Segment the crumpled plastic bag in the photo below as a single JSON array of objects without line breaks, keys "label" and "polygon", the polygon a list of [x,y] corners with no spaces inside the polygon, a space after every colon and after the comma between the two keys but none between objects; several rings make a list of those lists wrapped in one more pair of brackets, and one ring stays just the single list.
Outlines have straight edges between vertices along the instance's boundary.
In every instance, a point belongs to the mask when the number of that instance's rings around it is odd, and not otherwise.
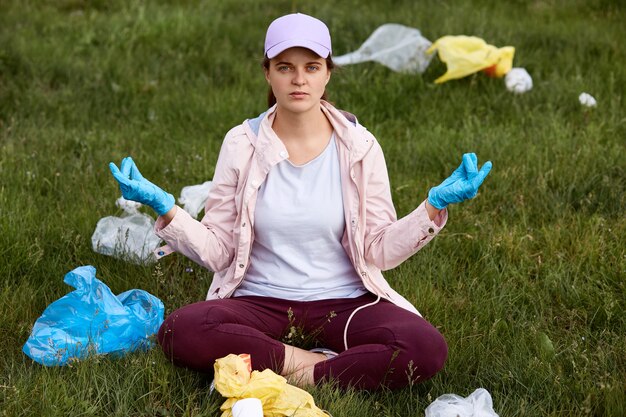
[{"label": "crumpled plastic bag", "polygon": [[23,347],[23,352],[36,362],[46,366],[61,366],[93,355],[114,354],[119,355],[139,349],[147,349],[151,344],[150,337],[158,331],[164,316],[164,306],[158,298],[143,290],[135,289],[127,291],[115,296],[105,283],[96,278],[96,269],[92,266],[80,266],[65,275],[64,282],[77,289],[50,304],[36,321],[29,338]]},{"label": "crumpled plastic bag", "polygon": [[499,417],[497,413],[493,410],[493,406],[492,399],[488,391],[483,388],[479,388],[466,398],[453,394],[445,394],[439,397],[425,409],[425,417]]},{"label": "crumpled plastic bag", "polygon": [[379,26],[362,45],[355,51],[341,56],[333,57],[333,62],[339,65],[345,65],[371,61],[380,63],[395,71],[410,73],[423,73],[430,63],[432,56],[425,51],[431,46],[431,42],[422,36],[421,32],[417,29],[398,24],[390,24]]},{"label": "crumpled plastic bag", "polygon": [[581,105],[588,107],[595,107],[597,106],[597,102],[595,98],[589,94],[585,92],[584,92],[579,95],[579,101]]},{"label": "crumpled plastic bag", "polygon": [[222,413],[221,417],[233,417],[232,408],[237,401],[246,398],[258,398],[262,403],[264,417],[281,417],[285,416],[302,417],[327,417],[326,413],[314,405],[314,399],[308,392],[287,383],[286,379],[265,368],[262,372],[256,371],[251,371],[251,365],[249,355],[237,355],[231,354],[223,358],[216,360],[214,367],[215,374],[214,379],[215,387],[221,395],[228,398],[221,406]]},{"label": "crumpled plastic bag", "polygon": [[120,197],[116,200],[116,204],[119,208],[123,209],[126,214],[136,214],[142,205],[141,203],[134,201],[125,199],[124,197]]},{"label": "crumpled plastic bag", "polygon": [[515,51],[515,47],[509,46],[499,48],[488,44],[481,38],[470,36],[444,36],[433,43],[430,47],[427,52],[432,53],[437,50],[441,61],[447,64],[447,72],[435,80],[435,83],[441,83],[453,79],[459,79],[484,69],[488,76],[503,77],[511,70]]},{"label": "crumpled plastic bag", "polygon": [[256,398],[246,398],[237,401],[232,407],[232,413],[233,417],[263,417],[263,411],[262,404],[260,400]]},{"label": "crumpled plastic bag", "polygon": [[126,260],[138,264],[148,264],[156,260],[152,252],[161,244],[161,239],[155,234],[153,229],[154,221],[151,217],[137,211],[142,204],[120,198],[115,203],[126,212],[123,217],[109,216],[100,219],[91,238],[93,250],[98,253]]},{"label": "crumpled plastic bag", "polygon": [[513,92],[517,94],[521,94],[531,90],[533,86],[533,82],[531,77],[525,68],[517,67],[512,69],[505,75],[505,83],[507,90]]},{"label": "crumpled plastic bag", "polygon": [[210,190],[212,185],[212,181],[207,181],[202,184],[183,187],[178,202],[184,205],[184,210],[193,217],[196,218],[205,205]]}]

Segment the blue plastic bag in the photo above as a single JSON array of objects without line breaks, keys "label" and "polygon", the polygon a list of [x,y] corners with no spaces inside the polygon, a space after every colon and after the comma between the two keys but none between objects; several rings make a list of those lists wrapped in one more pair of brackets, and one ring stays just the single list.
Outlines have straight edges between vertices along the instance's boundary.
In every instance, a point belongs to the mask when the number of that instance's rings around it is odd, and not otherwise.
[{"label": "blue plastic bag", "polygon": [[143,290],[134,289],[115,296],[108,287],[96,277],[96,269],[92,266],[81,266],[66,274],[63,282],[77,289],[49,305],[35,323],[30,336],[23,348],[23,352],[35,361],[45,366],[61,366],[75,360],[83,359],[92,354],[123,354],[138,349],[146,349],[151,345],[150,337],[157,332],[163,320],[164,312],[163,303],[156,297]]}]

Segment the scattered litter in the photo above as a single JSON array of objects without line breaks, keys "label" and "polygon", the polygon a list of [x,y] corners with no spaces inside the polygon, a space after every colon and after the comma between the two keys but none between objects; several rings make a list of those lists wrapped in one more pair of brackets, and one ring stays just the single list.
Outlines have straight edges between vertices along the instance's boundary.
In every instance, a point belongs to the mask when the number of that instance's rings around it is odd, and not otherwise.
[{"label": "scattered litter", "polygon": [[196,218],[205,205],[210,190],[212,185],[212,181],[207,181],[202,184],[183,187],[178,202],[184,205],[184,210],[193,217]]},{"label": "scattered litter", "polygon": [[263,409],[261,401],[257,398],[246,398],[237,401],[232,407],[232,417],[263,417]]},{"label": "scattered litter", "polygon": [[517,67],[512,69],[505,75],[505,83],[507,90],[513,92],[517,94],[521,94],[531,90],[533,86],[533,82],[531,77],[528,72],[523,68]]},{"label": "scattered litter", "polygon": [[379,26],[362,45],[355,51],[341,56],[333,57],[333,61],[338,65],[345,65],[371,61],[380,63],[395,71],[410,73],[423,73],[430,63],[432,56],[426,53],[431,44],[429,40],[423,37],[418,29],[392,23]]},{"label": "scattered litter", "polygon": [[161,240],[153,231],[154,220],[149,216],[137,211],[142,204],[120,198],[115,203],[125,211],[123,217],[109,216],[100,219],[91,238],[93,250],[98,253],[126,260],[138,264],[148,264],[155,261],[153,252],[159,245]]},{"label": "scattered litter", "polygon": [[155,261],[153,252],[159,245],[161,240],[153,231],[154,220],[146,214],[141,213],[137,213],[123,217],[108,216],[101,219],[97,223],[96,228],[91,238],[93,250],[98,253],[126,260],[138,264],[148,264]]},{"label": "scattered litter", "polygon": [[147,349],[151,343],[150,339],[158,330],[163,321],[164,307],[160,300],[147,292],[137,289],[127,291],[115,296],[106,284],[96,278],[96,269],[92,266],[81,266],[67,273],[63,281],[76,289],[49,305],[35,322],[30,336],[22,349],[25,354],[35,361],[46,366],[60,366],[95,355],[113,354],[120,355],[139,349]]},{"label": "scattered litter", "polygon": [[287,383],[286,379],[267,368],[261,372],[257,371],[252,371],[250,355],[246,354],[238,355],[231,354],[223,358],[216,360],[214,367],[215,374],[214,381],[216,390],[223,396],[228,398],[221,406],[222,413],[221,417],[228,417],[235,416],[233,409],[234,405],[239,401],[246,398],[256,398],[261,401],[264,414],[268,416],[321,417],[328,417],[326,413],[314,405],[314,399],[308,392]]},{"label": "scattered litter", "polygon": [[[154,219],[148,215],[138,211],[142,204],[120,197],[115,204],[125,212],[121,217],[109,216],[101,218],[97,223],[96,228],[91,238],[93,250],[98,253],[114,257],[138,264],[149,264],[157,260],[153,253],[159,247],[161,240],[154,232]],[[207,181],[202,184],[183,187],[178,201],[184,205],[184,210],[196,218],[204,207],[213,181]]]},{"label": "scattered litter", "polygon": [[143,205],[141,203],[130,200],[128,200],[123,197],[119,197],[116,201],[116,205],[123,210],[124,210],[125,213],[129,214],[133,214],[138,213],[138,209]]},{"label": "scattered litter", "polygon": [[464,398],[454,394],[445,394],[439,397],[425,409],[425,417],[499,417],[497,413],[493,410],[493,405],[491,396],[489,392],[483,388],[479,388],[473,392],[470,396]]},{"label": "scattered litter", "polygon": [[488,44],[481,38],[470,36],[444,36],[433,43],[427,51],[430,55],[437,49],[441,61],[447,64],[447,72],[435,80],[435,83],[441,83],[453,79],[459,79],[482,70],[484,70],[487,75],[495,77],[502,77],[511,70],[515,51],[515,47],[507,46],[500,48]]},{"label": "scattered litter", "polygon": [[580,94],[579,99],[581,105],[588,107],[596,107],[597,105],[596,99],[594,97],[587,93],[584,92]]}]

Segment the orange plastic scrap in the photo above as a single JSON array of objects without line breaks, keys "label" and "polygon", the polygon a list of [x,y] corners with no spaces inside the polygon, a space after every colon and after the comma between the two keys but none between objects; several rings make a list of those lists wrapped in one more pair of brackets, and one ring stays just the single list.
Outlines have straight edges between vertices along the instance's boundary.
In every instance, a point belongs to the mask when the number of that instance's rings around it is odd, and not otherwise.
[{"label": "orange plastic scrap", "polygon": [[257,398],[262,401],[264,417],[281,417],[285,416],[304,417],[327,417],[327,414],[315,406],[314,399],[308,392],[287,383],[286,379],[267,369],[261,372],[251,370],[249,355],[237,355],[231,354],[223,358],[216,360],[214,367],[215,373],[215,387],[223,396],[228,398],[221,406],[222,413],[221,417],[232,417],[232,407],[238,400],[246,398]]},{"label": "orange plastic scrap", "polygon": [[470,36],[444,36],[433,43],[427,52],[432,53],[437,50],[441,61],[447,64],[447,72],[435,80],[435,83],[441,83],[453,79],[458,79],[482,70],[487,70],[488,75],[498,77],[502,77],[512,69],[515,48],[511,46],[507,46],[500,48],[488,44],[481,38]]}]

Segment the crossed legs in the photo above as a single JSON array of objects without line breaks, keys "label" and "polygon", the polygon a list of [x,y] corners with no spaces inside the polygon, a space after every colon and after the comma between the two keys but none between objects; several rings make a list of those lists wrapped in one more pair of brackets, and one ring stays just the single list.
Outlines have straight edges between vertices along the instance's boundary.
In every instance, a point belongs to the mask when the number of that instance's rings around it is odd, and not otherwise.
[{"label": "crossed legs", "polygon": [[[322,381],[334,380],[341,386],[353,386],[364,389],[376,389],[384,385],[394,388],[402,387],[412,381],[422,381],[432,376],[443,366],[447,353],[445,341],[436,329],[422,318],[384,300],[357,313],[350,323],[348,330],[348,350],[343,347],[343,333],[348,317],[355,308],[370,302],[374,299],[370,294],[353,299],[341,299],[301,302],[262,297],[242,297],[201,302],[185,306],[170,315],[159,330],[158,339],[166,355],[174,364],[205,372],[212,372],[214,360],[229,354],[250,353],[254,370],[270,369],[294,381],[299,385],[308,385]],[[302,332],[315,335],[319,343],[341,354],[328,360],[325,355],[311,352],[280,342],[293,325],[300,327]]]}]

